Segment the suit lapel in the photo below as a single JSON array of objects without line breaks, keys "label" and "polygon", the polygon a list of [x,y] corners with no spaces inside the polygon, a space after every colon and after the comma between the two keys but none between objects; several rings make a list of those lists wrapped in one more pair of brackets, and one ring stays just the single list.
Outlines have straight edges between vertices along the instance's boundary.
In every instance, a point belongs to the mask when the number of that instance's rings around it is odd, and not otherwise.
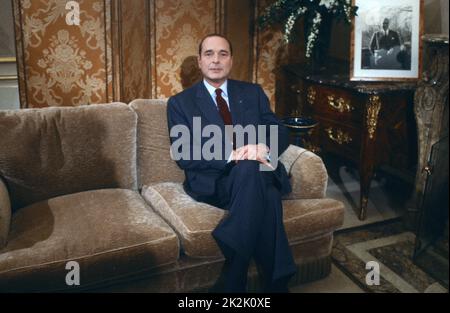
[{"label": "suit lapel", "polygon": [[[196,96],[198,101],[196,103],[206,119],[212,124],[218,125],[222,128],[224,125],[223,121],[210,94],[209,95],[208,91],[201,80],[197,86]],[[236,81],[232,80],[228,80],[228,94],[231,114],[234,125],[243,124],[243,118],[244,102],[241,96],[241,91],[239,86]]]},{"label": "suit lapel", "polygon": [[228,93],[230,105],[230,110],[232,117],[233,123],[234,125],[243,124],[243,106],[244,104],[242,99],[241,94],[240,88],[236,81],[232,80],[228,80]]},{"label": "suit lapel", "polygon": [[202,81],[198,83],[196,95],[197,99],[196,103],[206,119],[210,122],[205,124],[213,124],[217,125],[222,128],[224,127],[224,123],[218,111],[214,102],[208,92]]}]

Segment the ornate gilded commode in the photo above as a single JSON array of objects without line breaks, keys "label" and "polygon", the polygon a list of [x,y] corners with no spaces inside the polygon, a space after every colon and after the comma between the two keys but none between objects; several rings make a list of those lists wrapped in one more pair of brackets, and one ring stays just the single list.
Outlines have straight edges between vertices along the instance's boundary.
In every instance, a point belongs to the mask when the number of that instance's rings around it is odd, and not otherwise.
[{"label": "ornate gilded commode", "polygon": [[337,67],[331,67],[329,72],[311,74],[305,71],[300,64],[284,66],[277,104],[277,115],[286,116],[301,111],[303,116],[311,117],[318,122],[309,139],[309,143],[306,147],[319,154],[332,153],[351,161],[359,168],[361,193],[359,216],[361,220],[365,218],[371,180],[378,166],[384,164],[395,171],[406,173],[412,173],[412,181],[417,163],[416,130],[413,108],[414,92],[417,82],[364,82],[350,81],[349,76],[345,74],[335,74]]}]

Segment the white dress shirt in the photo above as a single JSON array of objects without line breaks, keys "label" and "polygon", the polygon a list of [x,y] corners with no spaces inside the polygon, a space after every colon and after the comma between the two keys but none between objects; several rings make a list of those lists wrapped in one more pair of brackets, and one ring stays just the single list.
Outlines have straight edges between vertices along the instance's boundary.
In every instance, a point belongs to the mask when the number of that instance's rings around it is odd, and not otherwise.
[{"label": "white dress shirt", "polygon": [[[219,88],[217,88],[211,85],[204,79],[203,82],[208,91],[212,98],[217,108],[217,103],[215,90]],[[228,94],[227,85],[227,80],[219,87],[222,91],[222,98],[226,101],[229,111],[230,109]]]}]

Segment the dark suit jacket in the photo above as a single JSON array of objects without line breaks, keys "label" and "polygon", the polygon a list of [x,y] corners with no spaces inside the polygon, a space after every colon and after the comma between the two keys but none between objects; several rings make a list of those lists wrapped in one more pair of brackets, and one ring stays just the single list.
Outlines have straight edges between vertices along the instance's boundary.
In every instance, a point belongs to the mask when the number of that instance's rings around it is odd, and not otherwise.
[{"label": "dark suit jacket", "polygon": [[[197,142],[192,136],[194,131],[193,118],[200,117],[202,130],[207,124],[213,124],[219,126],[223,135],[225,126],[214,102],[204,85],[203,80],[190,88],[172,97],[168,101],[167,112],[169,132],[172,127],[180,124],[186,126],[190,131],[190,142],[186,142],[190,148],[190,159],[177,161],[178,166],[185,171],[186,179],[184,183],[184,188],[189,195],[198,201],[211,196],[215,193],[216,181],[230,165],[227,161],[229,155],[225,155],[227,142],[222,137],[222,154],[220,159],[205,160],[202,155],[201,160],[193,160],[193,152],[194,146],[201,147],[211,138],[202,138]],[[228,96],[233,125],[240,125],[244,127],[248,125],[266,125],[269,131],[269,125],[278,125],[278,155],[285,151],[289,145],[287,129],[281,124],[271,110],[267,96],[259,85],[228,79]],[[290,192],[291,188],[285,168],[280,162],[274,172],[278,186],[282,194]],[[171,143],[183,137],[180,135],[171,137]],[[270,139],[266,133],[266,143],[270,148]]]},{"label": "dark suit jacket", "polygon": [[376,50],[383,49],[388,50],[396,46],[400,46],[401,42],[399,34],[395,31],[391,30],[389,30],[388,35],[385,35],[384,31],[379,31],[374,34],[371,40],[371,44],[370,45],[372,53]]}]

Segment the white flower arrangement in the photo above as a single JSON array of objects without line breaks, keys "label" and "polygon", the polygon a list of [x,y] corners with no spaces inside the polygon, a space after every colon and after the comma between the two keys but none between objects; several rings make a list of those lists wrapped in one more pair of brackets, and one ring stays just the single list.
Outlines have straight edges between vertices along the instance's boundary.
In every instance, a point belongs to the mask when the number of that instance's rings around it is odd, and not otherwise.
[{"label": "white flower arrangement", "polygon": [[306,40],[306,57],[310,59],[314,47],[319,35],[319,30],[325,14],[335,17],[338,20],[342,20],[347,23],[351,23],[352,18],[356,15],[357,7],[352,6],[351,0],[277,0],[266,8],[264,12],[258,19],[259,25],[263,27],[274,24],[280,24],[284,25],[283,30],[283,38],[286,43],[292,42],[295,37],[294,25],[300,17],[305,16],[305,23],[309,23],[308,27],[309,31]]}]

